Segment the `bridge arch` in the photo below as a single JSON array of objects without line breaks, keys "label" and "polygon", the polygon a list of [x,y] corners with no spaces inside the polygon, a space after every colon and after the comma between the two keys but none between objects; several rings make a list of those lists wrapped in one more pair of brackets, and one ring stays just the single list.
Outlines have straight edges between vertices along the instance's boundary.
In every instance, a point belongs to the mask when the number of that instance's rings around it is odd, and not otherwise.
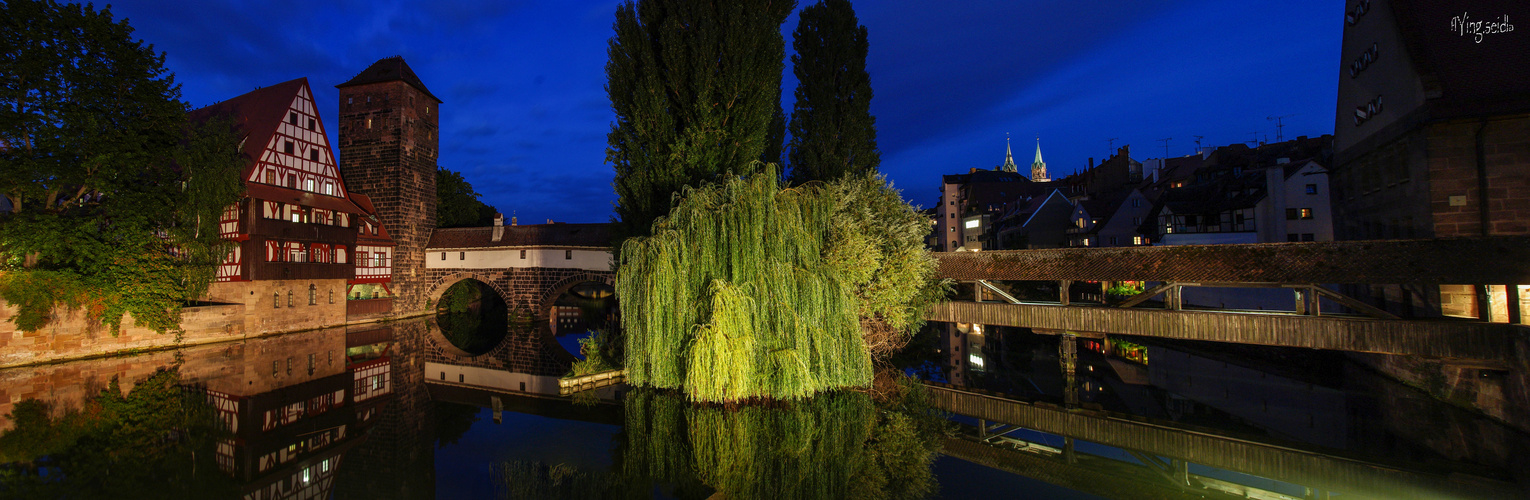
[{"label": "bridge arch", "polygon": [[467,365],[496,368],[516,367],[520,372],[562,375],[576,358],[559,344],[548,324],[552,308],[558,298],[580,284],[593,282],[614,286],[615,274],[609,271],[598,271],[575,268],[511,268],[507,269],[428,269],[426,298],[437,305],[448,289],[458,283],[469,280],[481,282],[493,289],[506,304],[509,316],[510,330],[493,348],[482,354],[475,354],[458,348],[449,341],[437,325],[428,336],[442,361]]}]

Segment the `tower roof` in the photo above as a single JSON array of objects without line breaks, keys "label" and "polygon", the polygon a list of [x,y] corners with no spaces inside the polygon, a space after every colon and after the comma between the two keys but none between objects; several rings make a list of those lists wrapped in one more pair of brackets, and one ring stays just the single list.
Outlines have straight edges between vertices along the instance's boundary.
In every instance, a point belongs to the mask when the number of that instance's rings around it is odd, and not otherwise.
[{"label": "tower roof", "polygon": [[366,84],[396,81],[402,81],[417,89],[439,103],[443,101],[431,93],[407,64],[401,56],[393,56],[386,58],[380,59],[348,81],[335,86],[341,88]]},{"label": "tower roof", "polygon": [[1017,172],[1017,167],[1013,160],[1009,137],[1007,135],[1006,140],[1006,150],[1004,163],[1000,166],[1000,170],[1008,172]]},{"label": "tower roof", "polygon": [[1039,139],[1038,137],[1037,142],[1035,156],[1034,160],[1033,165],[1045,165],[1042,156],[1039,144]]}]

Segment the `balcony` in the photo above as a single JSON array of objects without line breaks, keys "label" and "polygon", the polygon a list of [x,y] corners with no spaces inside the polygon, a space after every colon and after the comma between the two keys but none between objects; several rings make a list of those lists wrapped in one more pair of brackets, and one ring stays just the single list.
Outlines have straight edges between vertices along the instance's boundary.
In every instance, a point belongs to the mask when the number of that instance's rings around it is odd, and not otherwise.
[{"label": "balcony", "polygon": [[346,227],[307,223],[297,223],[284,220],[263,218],[255,218],[250,231],[251,235],[263,236],[270,239],[275,239],[304,242],[318,242],[354,246],[357,237],[356,229],[352,227]]},{"label": "balcony", "polygon": [[253,262],[251,266],[251,280],[316,279],[351,279],[354,267],[350,264],[340,263],[277,262]]}]

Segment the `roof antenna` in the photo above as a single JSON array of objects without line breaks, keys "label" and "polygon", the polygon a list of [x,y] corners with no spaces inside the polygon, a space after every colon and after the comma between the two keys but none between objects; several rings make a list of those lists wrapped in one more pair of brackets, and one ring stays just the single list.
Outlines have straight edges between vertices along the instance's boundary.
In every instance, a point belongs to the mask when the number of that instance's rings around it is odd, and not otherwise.
[{"label": "roof antenna", "polygon": [[1116,151],[1113,145],[1115,140],[1117,140],[1120,138],[1108,138],[1107,141],[1109,145],[1109,149],[1108,154],[1113,156]]},{"label": "roof antenna", "polygon": [[1164,143],[1165,153],[1164,157],[1166,160],[1169,156],[1168,149],[1169,151],[1169,142],[1173,138],[1158,139]]},{"label": "roof antenna", "polygon": [[1267,116],[1267,121],[1277,121],[1277,133],[1276,142],[1283,142],[1283,120],[1284,118],[1296,116],[1294,113],[1289,115],[1271,116]]},{"label": "roof antenna", "polygon": [[1196,150],[1196,154],[1200,154],[1202,147],[1202,140],[1205,136],[1196,135],[1195,138]]}]

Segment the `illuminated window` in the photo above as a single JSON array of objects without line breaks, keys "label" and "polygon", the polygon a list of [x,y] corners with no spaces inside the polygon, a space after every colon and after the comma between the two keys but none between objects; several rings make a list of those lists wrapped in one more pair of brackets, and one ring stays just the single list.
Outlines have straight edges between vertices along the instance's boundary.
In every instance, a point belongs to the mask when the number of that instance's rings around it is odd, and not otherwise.
[{"label": "illuminated window", "polygon": [[983,358],[975,354],[969,354],[969,363],[973,366],[977,368],[984,368],[984,362]]},{"label": "illuminated window", "polygon": [[1300,215],[1301,219],[1313,219],[1313,210],[1310,208],[1301,208]]},{"label": "illuminated window", "polygon": [[307,179],[305,183],[305,190],[311,192],[315,191],[315,181],[312,179]]},{"label": "illuminated window", "polygon": [[294,211],[291,215],[291,221],[295,223],[301,222],[301,213],[298,211]]},{"label": "illuminated window", "polygon": [[1136,245],[1142,245],[1143,243],[1143,238],[1140,236],[1134,236],[1133,239],[1133,244]]},{"label": "illuminated window", "polygon": [[309,305],[317,305],[317,298],[316,285],[310,283],[309,292]]},{"label": "illuminated window", "polygon": [[970,229],[980,227],[981,221],[977,219],[973,220],[969,220],[964,223],[964,227]]}]

